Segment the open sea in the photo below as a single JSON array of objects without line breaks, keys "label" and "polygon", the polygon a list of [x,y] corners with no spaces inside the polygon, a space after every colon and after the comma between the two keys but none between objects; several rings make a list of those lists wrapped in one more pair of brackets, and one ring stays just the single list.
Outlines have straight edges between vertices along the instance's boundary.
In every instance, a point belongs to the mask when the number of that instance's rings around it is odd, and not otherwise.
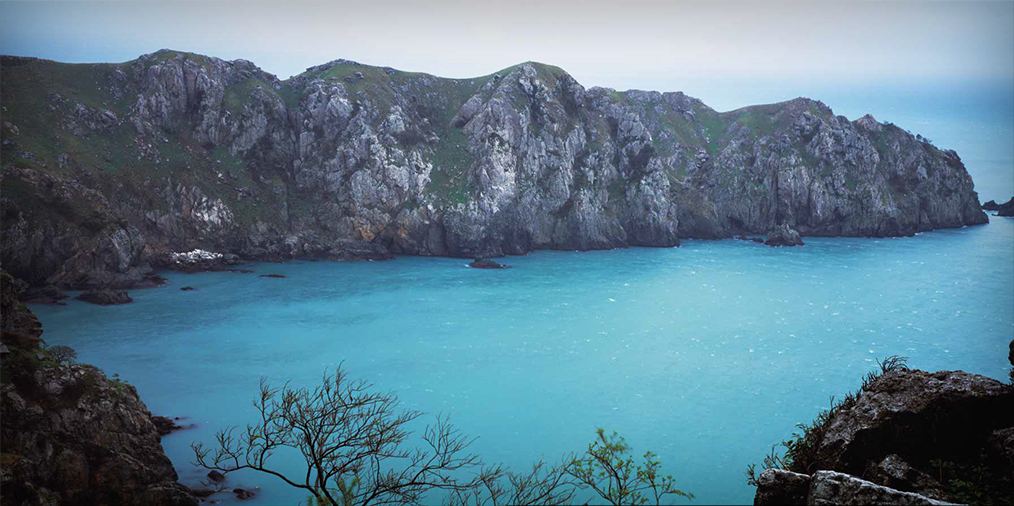
[{"label": "open sea", "polygon": [[[1008,343],[1014,336],[1014,219],[991,216],[988,225],[888,239],[806,237],[802,248],[772,248],[744,241],[685,241],[680,248],[538,253],[505,259],[514,269],[495,271],[468,269],[462,259],[401,257],[389,262],[298,262],[249,265],[256,274],[164,272],[171,282],[163,288],[131,291],[132,305],[101,307],[71,300],[66,307],[32,306],[43,322],[47,344],[74,346],[81,362],[94,364],[134,385],[153,414],[184,417],[196,427],[164,437],[163,445],[185,484],[196,486],[205,473],[194,468],[191,441],[212,442],[217,428],[254,422],[259,379],[310,387],[341,362],[350,375],[397,394],[406,408],[424,411],[426,422],[443,413],[465,433],[479,437],[471,449],[488,461],[524,468],[537,459],[557,462],[564,453],[584,451],[599,427],[625,435],[637,456],[652,449],[683,490],[696,494],[696,504],[752,503],[754,488],[747,486],[743,472],[837,397],[859,387],[862,376],[889,355],[907,356],[912,367],[928,370],[963,370],[1006,380]],[[1009,85],[968,89],[956,86],[912,92],[908,88],[807,90],[853,120],[866,113],[930,137],[939,147],[958,149],[983,200],[1005,201],[1014,194],[1014,89]],[[307,498],[273,477],[248,473],[230,476],[228,486],[261,489],[247,504],[297,504]],[[791,98],[793,90],[781,85],[770,90],[754,86],[755,96],[737,95],[743,104]],[[279,453],[279,468],[297,471],[299,459]],[[260,278],[266,273],[284,274],[286,279]],[[234,502],[233,494],[218,494],[215,499]]]}]

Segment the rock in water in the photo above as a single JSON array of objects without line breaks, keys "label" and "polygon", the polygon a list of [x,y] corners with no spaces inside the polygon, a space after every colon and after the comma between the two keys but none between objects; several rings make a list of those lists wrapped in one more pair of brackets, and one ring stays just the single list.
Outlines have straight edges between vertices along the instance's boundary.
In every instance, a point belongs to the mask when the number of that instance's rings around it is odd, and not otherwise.
[{"label": "rock in water", "polygon": [[176,423],[176,419],[160,416],[152,416],[152,421],[160,435],[164,436],[178,430],[182,430],[189,427],[180,426]]},{"label": "rock in water", "polygon": [[999,209],[999,207],[995,200],[991,200],[981,205],[983,210],[991,211],[995,211]]},{"label": "rock in water", "polygon": [[783,223],[775,227],[768,235],[765,244],[772,246],[800,246],[804,245],[799,233],[794,229]]},{"label": "rock in water", "polygon": [[195,291],[196,289],[194,287],[190,286],[185,286],[180,288],[181,291]]},{"label": "rock in water", "polygon": [[510,265],[501,264],[495,261],[489,259],[483,258],[476,258],[473,262],[469,263],[469,267],[481,269],[500,269],[511,268]]},{"label": "rock in water", "polygon": [[259,277],[268,278],[277,278],[281,279],[282,278],[286,278],[286,276],[278,274],[264,274],[259,276]]},{"label": "rock in water", "polygon": [[126,291],[102,290],[87,291],[74,298],[76,299],[99,305],[112,305],[129,303],[133,301]]}]

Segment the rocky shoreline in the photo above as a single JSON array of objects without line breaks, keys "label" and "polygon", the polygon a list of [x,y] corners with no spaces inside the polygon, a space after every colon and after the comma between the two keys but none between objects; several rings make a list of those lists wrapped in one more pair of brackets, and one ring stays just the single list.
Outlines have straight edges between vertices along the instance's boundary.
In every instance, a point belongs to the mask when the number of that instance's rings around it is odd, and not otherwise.
[{"label": "rocky shoreline", "polygon": [[19,301],[18,284],[6,273],[0,270],[0,313],[2,317],[2,362],[3,378],[0,382],[0,407],[4,415],[0,428],[0,445],[3,451],[0,466],[0,484],[5,504],[43,505],[56,504],[100,504],[197,506],[198,500],[188,488],[178,483],[178,476],[160,443],[160,431],[155,427],[159,417],[152,417],[133,386],[106,375],[91,365],[71,363],[44,346],[41,322]]},{"label": "rocky shoreline", "polygon": [[[804,98],[721,113],[682,93],[586,88],[557,66],[527,62],[475,79],[448,79],[336,59],[283,82],[246,61],[163,50],[120,64],[71,65],[30,58],[2,56],[5,116],[0,129],[2,140],[0,260],[9,272],[33,286],[53,285],[61,290],[124,289],[158,285],[155,268],[211,270],[249,261],[384,259],[404,255],[496,258],[544,249],[585,250],[635,246],[676,247],[681,239],[774,235],[797,245],[796,236],[903,236],[929,230],[987,223],[972,182],[958,154],[868,115],[851,122],[820,102]],[[199,250],[213,257],[181,257]],[[81,146],[67,152],[53,146]]]}]

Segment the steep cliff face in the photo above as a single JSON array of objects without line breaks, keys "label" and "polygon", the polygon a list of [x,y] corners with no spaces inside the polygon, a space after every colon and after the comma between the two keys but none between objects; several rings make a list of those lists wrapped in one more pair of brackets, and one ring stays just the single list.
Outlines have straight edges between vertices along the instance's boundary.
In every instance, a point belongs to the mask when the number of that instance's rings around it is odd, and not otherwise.
[{"label": "steep cliff face", "polygon": [[0,384],[0,407],[4,416],[0,428],[0,483],[5,504],[46,504],[197,505],[197,500],[188,489],[178,484],[175,470],[163,451],[149,413],[132,386],[107,378],[97,367],[81,364],[62,364],[50,350],[40,346],[42,330],[38,320],[18,299],[14,279],[0,270],[0,312],[2,316],[2,340],[7,349],[2,356],[2,380]]},{"label": "steep cliff face", "polygon": [[140,276],[148,264],[165,265],[171,252],[199,248],[256,260],[301,256],[343,258],[396,254],[486,256],[524,253],[539,248],[592,249],[631,245],[674,246],[682,238],[720,238],[742,233],[762,234],[784,224],[804,235],[892,236],[986,222],[968,174],[955,152],[943,151],[897,127],[865,117],[851,123],[817,101],[804,99],[719,113],[685,94],[585,88],[559,68],[529,62],[475,79],[447,79],[336,60],[283,82],[244,60],[232,61],[164,50],[121,64],[72,65],[6,56],[2,61],[3,262],[32,283],[48,278],[68,287],[115,283]]}]

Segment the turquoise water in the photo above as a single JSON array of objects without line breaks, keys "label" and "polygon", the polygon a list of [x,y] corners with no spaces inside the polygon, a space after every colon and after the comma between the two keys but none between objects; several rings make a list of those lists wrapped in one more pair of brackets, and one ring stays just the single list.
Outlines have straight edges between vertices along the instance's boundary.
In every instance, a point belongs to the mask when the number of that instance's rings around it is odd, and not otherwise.
[{"label": "turquoise water", "polygon": [[[287,280],[233,273],[165,274],[172,282],[165,288],[132,291],[133,304],[105,308],[72,301],[67,307],[33,306],[44,323],[47,343],[74,346],[82,362],[93,363],[135,385],[153,413],[188,417],[198,428],[169,435],[162,442],[185,483],[193,484],[201,474],[192,467],[191,440],[210,441],[215,428],[252,421],[259,378],[310,386],[342,360],[350,374],[397,393],[407,408],[446,414],[465,432],[480,437],[472,449],[487,459],[521,467],[541,457],[556,461],[564,452],[584,450],[598,426],[623,433],[637,452],[653,449],[684,490],[697,494],[697,504],[752,502],[753,489],[745,484],[743,470],[828,404],[828,398],[856,388],[878,358],[904,354],[915,368],[958,369],[1006,379],[1008,343],[1014,334],[1014,220],[992,217],[989,225],[894,239],[808,238],[803,248],[770,248],[742,241],[687,241],[678,249],[635,249],[593,252],[541,252],[506,260],[516,268],[502,271],[469,270],[459,258],[399,258],[390,262],[253,264],[257,273],[281,273]],[[263,487],[254,504],[294,504],[304,498],[269,476],[244,475],[229,479],[232,486]]]}]

